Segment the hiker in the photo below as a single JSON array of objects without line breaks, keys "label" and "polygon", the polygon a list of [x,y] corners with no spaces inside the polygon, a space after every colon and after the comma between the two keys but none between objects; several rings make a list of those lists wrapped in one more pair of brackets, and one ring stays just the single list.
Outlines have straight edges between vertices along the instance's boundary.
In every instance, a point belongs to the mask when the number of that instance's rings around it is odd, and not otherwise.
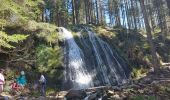
[{"label": "hiker", "polygon": [[26,81],[25,72],[23,71],[22,70],[19,77],[17,77],[17,83],[22,87],[24,87],[26,85]]},{"label": "hiker", "polygon": [[41,96],[45,96],[46,94],[46,90],[45,92],[46,88],[46,80],[43,74],[42,73],[39,80],[41,87],[41,91],[40,89],[41,93]]},{"label": "hiker", "polygon": [[3,86],[5,83],[4,74],[3,76],[4,72],[4,69],[0,69],[0,95],[3,91]]}]

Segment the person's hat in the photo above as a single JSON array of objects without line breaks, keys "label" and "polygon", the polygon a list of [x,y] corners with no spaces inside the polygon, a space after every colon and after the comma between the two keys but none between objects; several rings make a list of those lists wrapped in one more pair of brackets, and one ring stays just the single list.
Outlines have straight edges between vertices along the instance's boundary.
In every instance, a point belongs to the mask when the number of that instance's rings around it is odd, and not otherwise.
[{"label": "person's hat", "polygon": [[21,71],[21,75],[25,75],[25,72],[23,71]]}]

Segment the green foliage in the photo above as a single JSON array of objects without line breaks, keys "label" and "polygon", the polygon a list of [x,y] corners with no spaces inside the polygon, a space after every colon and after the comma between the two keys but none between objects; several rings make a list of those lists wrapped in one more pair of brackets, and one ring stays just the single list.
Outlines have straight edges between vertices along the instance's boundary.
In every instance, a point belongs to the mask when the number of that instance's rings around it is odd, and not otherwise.
[{"label": "green foliage", "polygon": [[10,12],[10,14],[15,14],[19,17],[27,17],[28,19],[32,18],[34,19],[36,18],[34,14],[40,13],[41,7],[39,7],[44,5],[44,4],[43,0],[20,0],[22,1],[18,0],[20,1],[16,0],[1,0],[0,9],[0,11],[4,11],[5,10]]},{"label": "green foliage", "polygon": [[43,45],[39,45],[41,46],[37,47],[36,52],[37,60],[37,64],[39,72],[44,72],[49,74],[49,76],[56,76],[61,74],[61,73],[58,69],[62,67],[62,63],[61,59],[62,61],[61,51],[59,47],[55,47],[54,49],[51,47],[50,47]]},{"label": "green foliage", "polygon": [[0,20],[0,25],[1,27],[6,25],[7,22],[5,21],[7,20],[1,19]]},{"label": "green foliage", "polygon": [[4,32],[0,31],[0,47],[10,48],[14,48],[15,47],[10,44],[11,42],[15,43],[19,43],[18,42],[23,40],[27,38],[28,36],[29,35],[24,35],[18,34],[8,35]]},{"label": "green foliage", "polygon": [[147,73],[147,69],[141,68],[133,68],[132,73],[131,72],[132,77],[137,79],[140,78]]},{"label": "green foliage", "polygon": [[30,20],[27,25],[28,26],[24,26],[29,30],[33,30],[34,31],[39,29],[40,30],[46,30],[50,32],[51,32],[55,31],[57,27],[54,25],[47,23],[39,22],[39,23],[33,20]]},{"label": "green foliage", "polygon": [[46,93],[47,96],[51,95],[55,95],[56,93],[56,89],[54,88],[47,88]]},{"label": "green foliage", "polygon": [[[12,52],[12,55],[10,59],[22,58],[27,59],[31,60],[27,66],[35,65],[34,64],[35,57],[37,57],[36,62],[37,66],[37,70],[33,70],[33,73],[39,72],[43,72],[48,73],[47,77],[55,80],[56,79],[50,77],[56,77],[61,75],[62,71],[58,70],[62,68],[62,61],[61,51],[59,47],[54,47],[56,48],[49,47],[49,44],[51,44],[50,46],[57,43],[58,35],[56,30],[57,28],[56,26],[48,23],[38,22],[42,20],[41,16],[44,12],[44,8],[46,5],[44,1],[45,0],[0,0],[0,48],[14,48],[16,52]],[[17,46],[20,41],[22,41],[28,37],[29,36],[31,37],[25,41],[23,42],[30,45],[26,46],[21,44],[19,47],[21,50],[24,46],[24,50],[25,49],[22,54],[20,51],[18,54]],[[11,74],[10,72],[6,78],[11,79],[13,75],[12,71]],[[15,67],[15,63],[23,63],[18,61],[17,61],[13,64]],[[11,50],[9,49],[5,49],[5,51]],[[36,39],[32,38],[33,37],[34,37],[37,36]],[[36,52],[35,53],[34,47],[36,48]],[[16,33],[23,33],[21,34],[14,34]],[[23,34],[30,34],[28,35],[21,35]],[[23,65],[26,70],[26,66]],[[36,91],[34,94],[37,95]],[[64,9],[60,9],[61,11]],[[6,33],[10,33],[10,35],[8,34]],[[44,43],[44,45],[40,45],[43,44]]]},{"label": "green foliage", "polygon": [[1,4],[0,2],[0,26],[2,30],[4,26],[5,27],[8,26],[12,27],[17,26],[22,26],[22,27],[26,25],[29,20],[38,20],[38,19],[42,12],[42,8],[44,5],[44,1],[42,0],[0,0]]},{"label": "green foliage", "polygon": [[56,26],[51,24],[45,23],[42,22],[38,23],[34,21],[29,21],[27,25],[25,26],[27,29],[28,30],[37,31],[37,34],[36,35],[40,38],[44,38],[47,42],[52,43],[56,43],[58,38],[58,35],[56,29],[58,28]]}]

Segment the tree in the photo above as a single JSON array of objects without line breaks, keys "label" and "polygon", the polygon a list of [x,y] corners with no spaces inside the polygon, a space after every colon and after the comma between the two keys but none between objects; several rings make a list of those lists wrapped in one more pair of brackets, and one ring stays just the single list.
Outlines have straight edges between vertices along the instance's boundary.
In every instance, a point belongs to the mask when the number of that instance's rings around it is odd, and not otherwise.
[{"label": "tree", "polygon": [[143,14],[145,24],[147,33],[147,39],[150,46],[151,53],[152,57],[152,63],[154,67],[155,72],[159,70],[160,66],[160,63],[156,54],[155,46],[154,45],[153,41],[151,28],[149,24],[148,17],[148,13],[147,15],[146,9],[144,4],[144,0],[140,0],[140,3]]}]

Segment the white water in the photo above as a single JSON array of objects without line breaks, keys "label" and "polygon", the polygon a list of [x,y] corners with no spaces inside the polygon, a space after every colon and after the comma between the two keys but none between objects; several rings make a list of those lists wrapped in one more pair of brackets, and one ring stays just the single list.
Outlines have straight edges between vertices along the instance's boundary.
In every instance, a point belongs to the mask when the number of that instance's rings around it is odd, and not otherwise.
[{"label": "white water", "polygon": [[[118,61],[113,54],[113,53],[109,45],[98,37],[95,33],[91,31],[87,28],[84,29],[88,32],[89,40],[90,40],[92,45],[92,49],[94,50],[98,65],[97,67],[96,65],[96,69],[98,69],[102,72],[103,76],[103,79],[102,80],[105,84],[110,85],[111,85],[113,82],[114,84],[113,79],[117,79],[116,80],[118,84],[118,85],[122,84],[126,81],[127,77],[126,78],[125,72],[121,65]],[[106,62],[104,62],[103,58],[102,60],[103,56],[101,56],[101,52],[103,52],[105,57],[106,57]],[[109,73],[108,74],[108,69],[111,72]],[[117,67],[119,70],[119,71],[115,68]],[[100,48],[100,50],[98,49],[96,48]],[[115,66],[116,65],[118,66]]]},{"label": "white water", "polygon": [[93,86],[92,79],[92,77],[91,77],[86,69],[84,69],[85,67],[83,56],[84,58],[84,56],[81,50],[76,43],[74,39],[72,34],[64,28],[60,27],[62,28],[59,28],[59,32],[60,34],[64,39],[67,43],[69,50],[65,50],[65,52],[68,52],[68,62],[69,62],[67,66],[69,70],[69,72],[67,72],[68,75],[66,79],[71,81],[73,85],[73,89],[81,89],[88,88]]},{"label": "white water", "polygon": [[[64,53],[65,55],[65,65],[66,69],[65,74],[65,79],[66,83],[68,82],[69,87],[75,89],[83,89],[95,86],[106,85],[110,85],[108,86],[115,85],[115,84],[120,85],[126,82],[127,78],[125,71],[122,66],[120,62],[117,58],[118,56],[116,52],[112,50],[108,43],[99,38],[96,34],[86,27],[83,28],[87,31],[87,36],[85,37],[79,33],[80,38],[79,38],[81,43],[84,48],[83,50],[77,45],[71,32],[62,27],[60,28],[59,29],[59,35],[62,36],[65,41]],[[88,55],[93,56],[92,58],[87,58],[89,57]],[[87,56],[82,52],[86,52]],[[89,51],[92,51],[92,54],[89,53]]]}]

